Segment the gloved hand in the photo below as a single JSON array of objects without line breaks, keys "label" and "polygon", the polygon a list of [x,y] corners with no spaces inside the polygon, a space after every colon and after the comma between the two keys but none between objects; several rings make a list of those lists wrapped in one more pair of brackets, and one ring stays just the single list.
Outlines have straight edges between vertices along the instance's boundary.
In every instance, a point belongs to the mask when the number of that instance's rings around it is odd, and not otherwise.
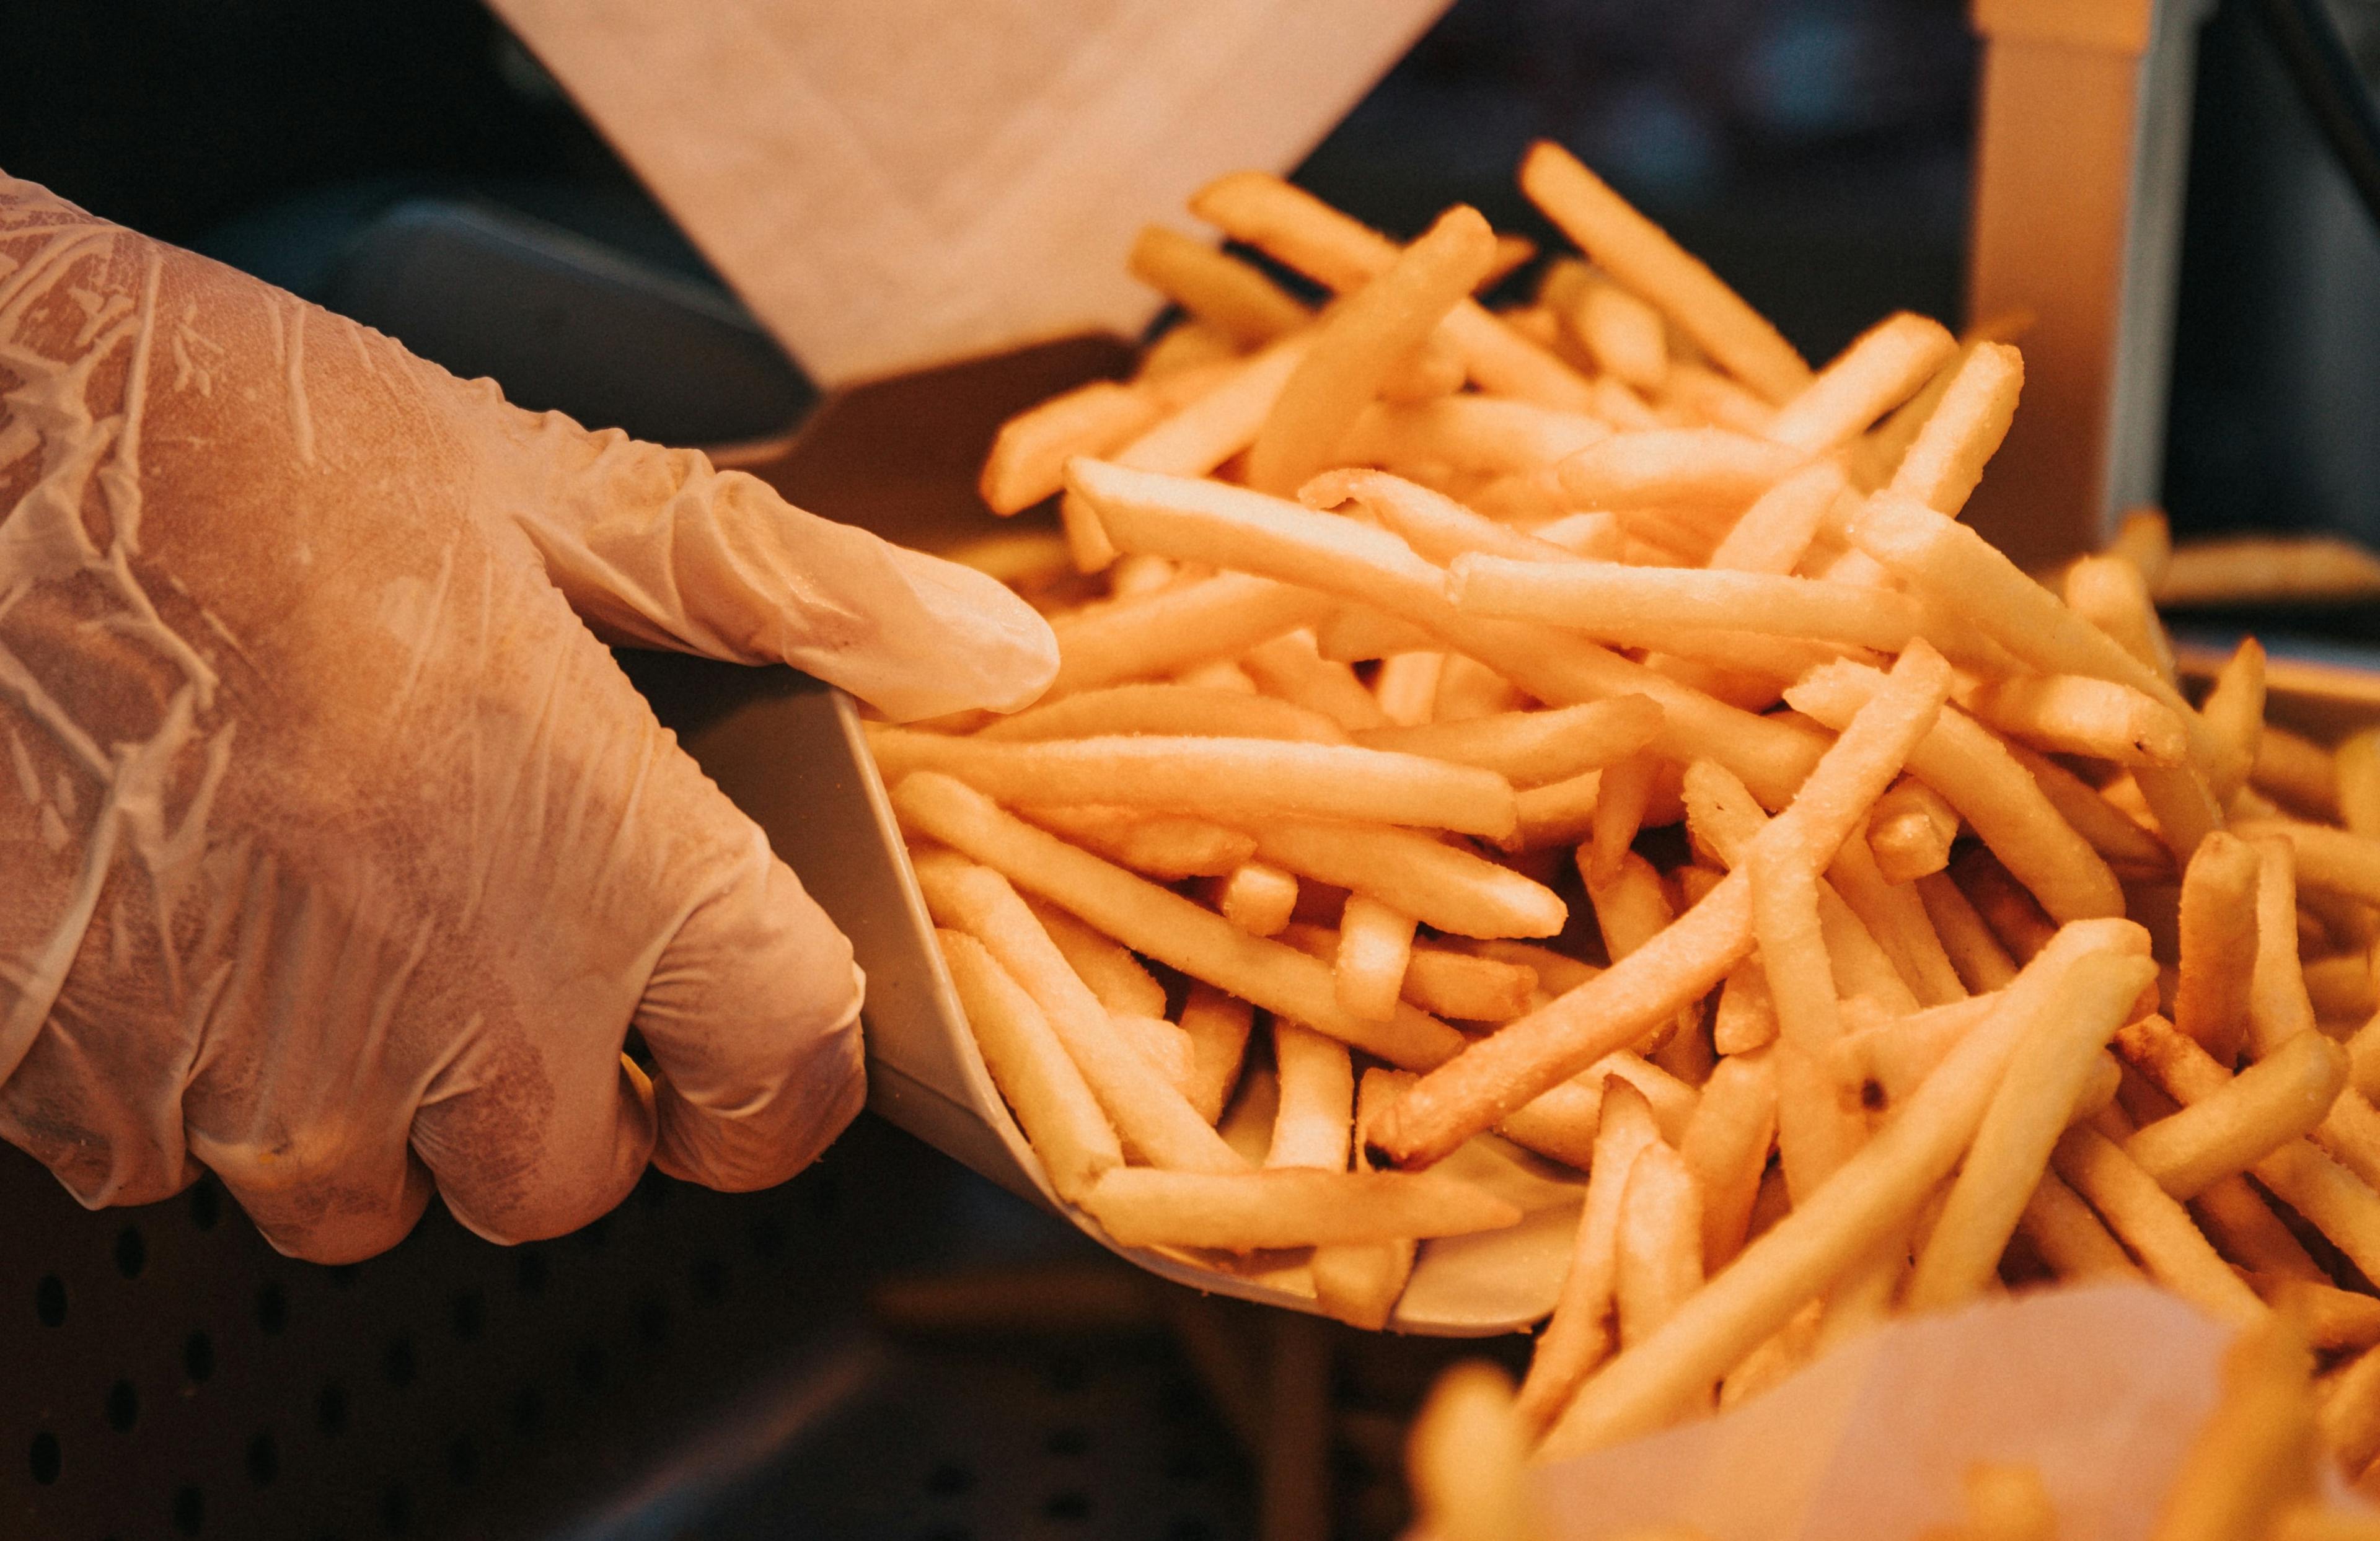
[{"label": "gloved hand", "polygon": [[[677,452],[508,407],[491,382],[461,382],[379,334],[0,175],[0,1129],[91,1207],[166,1197],[212,1167],[278,1248],[327,1262],[372,1255],[406,1234],[435,1186],[463,1224],[505,1242],[564,1232],[617,1203],[647,1165],[727,1189],[775,1183],[808,1162],[860,1106],[859,978],[847,944],[763,840],[661,729],[597,638],[801,666],[901,718],[1028,702],[1055,668],[1048,626],[993,581],[791,508],[758,480]],[[621,1052],[632,1021],[657,1063],[650,1082]]]}]

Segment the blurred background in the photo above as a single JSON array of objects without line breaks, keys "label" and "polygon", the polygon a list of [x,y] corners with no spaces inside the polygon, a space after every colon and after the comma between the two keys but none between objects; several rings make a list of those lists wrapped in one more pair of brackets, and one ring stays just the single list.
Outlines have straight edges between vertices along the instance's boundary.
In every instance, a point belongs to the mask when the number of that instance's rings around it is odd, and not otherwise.
[{"label": "blurred background", "polygon": [[[729,1200],[652,1177],[621,1212],[580,1236],[510,1252],[483,1245],[434,1212],[396,1253],[350,1269],[315,1269],[273,1256],[211,1183],[152,1210],[83,1216],[31,1162],[0,1148],[0,1534],[34,1535],[856,1536],[1130,1535],[1196,1541],[1255,1535],[1267,1435],[1247,1414],[1245,1365],[1302,1353],[1322,1366],[1334,1534],[1386,1537],[1403,1522],[1395,1473],[1398,1421],[1453,1347],[1277,1324],[1124,1275],[1066,1229],[884,1125],[867,1121],[821,1166],[774,1194]],[[0,96],[0,167],[152,235],[193,247],[381,328],[460,373],[493,375],[516,401],[677,443],[732,444],[789,432],[815,395],[530,57],[475,0],[0,0],[10,79]],[[1380,227],[1408,233],[1456,199],[1542,237],[1511,181],[1520,150],[1538,136],[1564,141],[1707,260],[1815,360],[1900,306],[1959,323],[1977,55],[1963,6],[1939,0],[1462,0],[1303,164],[1297,180]],[[2380,237],[2304,116],[2250,0],[2220,0],[2201,34],[2164,495],[2179,530],[2331,529],[2380,543]],[[2380,0],[2333,0],[2366,77],[2380,73]],[[2344,637],[2380,637],[2362,611],[2310,622]]]}]

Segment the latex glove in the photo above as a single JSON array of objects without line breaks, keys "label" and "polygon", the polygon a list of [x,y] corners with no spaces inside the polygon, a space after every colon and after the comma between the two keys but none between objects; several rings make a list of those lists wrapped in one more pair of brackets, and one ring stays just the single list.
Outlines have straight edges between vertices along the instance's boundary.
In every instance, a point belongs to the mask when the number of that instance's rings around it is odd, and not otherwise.
[{"label": "latex glove", "polygon": [[[647,1165],[728,1189],[772,1184],[807,1164],[860,1106],[859,979],[846,941],[632,691],[597,637],[801,666],[902,717],[1029,701],[1054,671],[1055,645],[1039,618],[990,580],[790,508],[761,483],[703,459],[508,407],[490,382],[463,383],[380,335],[234,272],[105,224],[27,184],[0,176],[0,1134],[39,1158],[87,1206],[160,1199],[212,1167],[277,1247],[324,1261],[366,1256],[404,1235],[436,1186],[462,1223],[500,1241],[561,1233],[613,1206]],[[621,1053],[633,1021],[658,1063],[650,1084]]]}]

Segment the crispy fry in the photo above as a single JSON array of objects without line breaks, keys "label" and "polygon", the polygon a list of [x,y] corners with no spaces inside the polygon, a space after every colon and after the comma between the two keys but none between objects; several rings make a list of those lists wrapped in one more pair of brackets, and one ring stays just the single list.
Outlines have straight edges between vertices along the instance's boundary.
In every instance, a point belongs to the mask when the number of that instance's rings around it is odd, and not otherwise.
[{"label": "crispy fry", "polygon": [[2218,1179],[2245,1171],[2277,1148],[2311,1132],[2324,1119],[2346,1081],[2346,1051],[2319,1034],[2308,1032],[2243,1071],[2214,1093],[2138,1131],[2125,1145],[2126,1153],[2176,1198],[2191,1199]]},{"label": "crispy fry", "polygon": [[1819,460],[1784,478],[1760,495],[1731,527],[1711,553],[1708,564],[1711,568],[1772,575],[1790,575],[1807,552],[1826,516],[1847,490],[1843,471],[1834,460]]},{"label": "crispy fry", "polygon": [[1255,267],[1208,244],[1163,226],[1150,225],[1143,228],[1126,259],[1129,270],[1188,313],[1232,336],[1242,347],[1261,346],[1299,328],[1311,320],[1311,313]]},{"label": "crispy fry", "polygon": [[1787,1322],[1812,1299],[1906,1222],[1965,1152],[2015,1045],[2039,1017],[2074,1003],[2130,998],[2131,970],[2121,965],[2145,953],[2146,935],[2127,922],[2077,922],[2005,993],[1998,1012],[1964,1039],[1905,1109],[1817,1194],[1753,1242],[1649,1340],[1621,1353],[1581,1392],[1540,1449],[1545,1459],[1560,1459],[1658,1426]]},{"label": "crispy fry", "polygon": [[1300,889],[1295,876],[1259,859],[1243,863],[1227,874],[1208,880],[1200,888],[1200,897],[1234,926],[1255,937],[1272,937],[1286,926],[1295,907]]},{"label": "crispy fry", "polygon": [[1645,697],[1633,695],[1551,710],[1506,712],[1464,722],[1370,729],[1358,734],[1354,741],[1366,746],[1423,756],[1496,771],[1519,787],[1540,786],[1614,764],[1652,742],[1661,728],[1661,710]]},{"label": "crispy fry", "polygon": [[2263,729],[2265,700],[2265,649],[2252,637],[2243,638],[2222,669],[2201,710],[2218,751],[2209,765],[2212,795],[2216,802],[2226,804],[2247,783],[2256,759]]},{"label": "crispy fry", "polygon": [[1230,572],[1189,585],[1062,617],[1053,624],[1062,661],[1047,699],[1134,678],[1174,673],[1199,662],[1227,657],[1318,620],[1331,606],[1327,597],[1293,587]]},{"label": "crispy fry", "polygon": [[1164,408],[1151,393],[1111,381],[1095,381],[1041,403],[1002,424],[980,477],[979,491],[986,504],[995,515],[1011,516],[1053,496],[1062,489],[1064,462],[1075,455],[1106,455],[1128,442],[1157,419]]},{"label": "crispy fry", "polygon": [[[1367,1244],[1318,1247],[1309,1260],[1318,1304],[1332,1317],[1370,1331],[1385,1328],[1412,1272],[1418,1246],[1412,1238],[1402,1238]],[[1364,1152],[1363,1127],[1413,1079],[1407,1073],[1374,1067],[1366,1071],[1358,1087],[1354,1163],[1357,1171],[1373,1171]]]},{"label": "crispy fry", "polygon": [[2248,1036],[2251,1052],[2262,1059],[2293,1037],[2316,1031],[2315,1014],[2298,953],[2295,855],[2288,840],[2266,835],[2252,839],[2258,871],[2254,917],[2255,941],[2248,1005]]},{"label": "crispy fry", "polygon": [[2269,1317],[2240,1336],[2225,1357],[2223,1395],[2185,1457],[2151,1535],[2152,1541],[2229,1541],[2236,1537],[2263,1535],[2281,1509],[2313,1494],[2315,1475],[2315,1410],[2306,1384],[2311,1368],[2305,1343],[2289,1323]]},{"label": "crispy fry", "polygon": [[1552,1315],[1536,1342],[1518,1400],[1519,1414],[1533,1434],[1542,1434],[1568,1404],[1587,1374],[1609,1353],[1617,1341],[1612,1317],[1618,1268],[1618,1236],[1630,1171],[1641,1152],[1661,1142],[1649,1106],[1633,1086],[1617,1081],[1606,1084],[1604,1111],[1567,1272]]},{"label": "crispy fry", "polygon": [[1958,351],[1958,342],[1938,323],[1905,311],[1894,314],[1860,335],[1803,389],[1780,406],[1766,433],[1770,439],[1813,455],[1841,447],[1919,390],[1938,367]]},{"label": "crispy fry", "polygon": [[1220,876],[1232,872],[1255,855],[1255,839],[1241,831],[1196,819],[1093,806],[1036,807],[1030,811],[1031,821],[1124,867],[1171,881],[1188,877]]},{"label": "crispy fry", "polygon": [[2016,963],[1968,896],[1946,871],[1919,878],[1913,885],[1955,969],[1968,989],[1979,994],[2001,989],[2017,972]]},{"label": "crispy fry", "polygon": [[2260,861],[2255,848],[2228,832],[2217,832],[2203,842],[2185,871],[2180,900],[2179,981],[2173,1005],[2174,1025],[2206,1049],[2219,1063],[2230,1064],[2247,1040],[2254,967],[2259,954],[2257,894]]},{"label": "crispy fry", "polygon": [[2270,1314],[2214,1251],[2180,1206],[2119,1148],[2089,1126],[2068,1130],[2057,1146],[2056,1165],[2058,1175],[2091,1204],[2134,1253],[2157,1282],[2222,1319],[2245,1327],[2253,1326]]},{"label": "crispy fry", "polygon": [[1516,1207],[1480,1189],[1434,1173],[1322,1171],[1294,1167],[1219,1173],[1127,1167],[1110,1170],[1087,1192],[1082,1205],[1121,1246],[1202,1246],[1236,1250],[1359,1244],[1462,1234],[1510,1227],[1522,1218]]},{"label": "crispy fry", "polygon": [[1102,1173],[1123,1164],[1123,1155],[1115,1132],[1079,1070],[1034,1001],[972,934],[938,928],[937,940],[988,1069],[1061,1197],[1078,1204]]},{"label": "crispy fry", "polygon": [[1813,378],[1807,365],[1776,330],[1706,268],[1560,147],[1541,140],[1532,146],[1520,167],[1521,188],[1587,256],[1626,287],[1660,309],[1714,358],[1770,402],[1785,402],[1804,389]]},{"label": "crispy fry", "polygon": [[1254,1009],[1248,1002],[1202,982],[1191,984],[1178,1023],[1190,1042],[1192,1057],[1192,1081],[1184,1090],[1193,1105],[1210,1124],[1219,1122],[1239,1081],[1253,1022]]},{"label": "crispy fry", "polygon": [[1722,1056],[1739,1056],[1761,1050],[1775,1039],[1779,1026],[1765,971],[1755,963],[1738,965],[1726,978],[1713,1021],[1712,1034],[1715,1050]]},{"label": "crispy fry", "polygon": [[1734,513],[1744,509],[1806,462],[1809,455],[1792,447],[1720,429],[1663,429],[1617,434],[1590,444],[1558,464],[1562,490],[1581,507],[1621,510],[1684,505]]},{"label": "crispy fry", "polygon": [[1557,461],[1610,435],[1610,426],[1581,411],[1563,411],[1512,398],[1464,394],[1422,403],[1374,405],[1360,417],[1343,446],[1350,462],[1383,465],[1390,469],[1438,463],[1463,472],[1534,477]]},{"label": "crispy fry", "polygon": [[1346,295],[1323,319],[1311,346],[1283,387],[1249,452],[1248,480],[1257,488],[1287,494],[1333,461],[1342,442],[1399,361],[1424,342],[1451,309],[1471,293],[1495,259],[1495,238],[1483,216],[1460,204],[1440,217],[1426,234],[1397,254],[1386,268]]},{"label": "crispy fry", "polygon": [[1026,903],[1062,954],[1094,994],[1111,1012],[1161,1018],[1166,1011],[1166,991],[1128,950],[1046,901],[1028,897]]},{"label": "crispy fry", "polygon": [[1449,571],[1448,594],[1458,609],[1479,616],[1566,627],[1617,643],[1667,646],[1675,628],[1715,627],[1898,651],[1924,631],[1925,618],[1913,601],[1893,592],[1794,576],[1689,568],[1650,568],[1613,563],[1525,563],[1489,554],[1468,554],[1456,558]]},{"label": "crispy fry", "polygon": [[2188,737],[2180,720],[2166,707],[2130,686],[2077,675],[2034,675],[1982,684],[1963,696],[1961,703],[1977,719],[1996,730],[2046,750],[2086,756],[2125,765],[2174,766],[2184,760]]},{"label": "crispy fry", "polygon": [[1409,1436],[1407,1469],[1423,1525],[1440,1541],[1536,1541],[1544,1534],[1540,1519],[1530,1506],[1522,1471],[1528,1434],[1515,1405],[1510,1383],[1500,1369],[1476,1361],[1456,1365],[1439,1377]]},{"label": "crispy fry", "polygon": [[1966,997],[1968,992],[1935,928],[1921,897],[1913,890],[1888,882],[1877,866],[1867,841],[1854,837],[1840,849],[1828,869],[1828,881],[1891,963],[1891,966],[1920,1005],[1939,1005]]},{"label": "crispy fry", "polygon": [[2045,1171],[2019,1219],[2019,1230],[2061,1280],[2105,1278],[2139,1280],[2145,1277],[2089,1207],[2053,1172]]},{"label": "crispy fry", "polygon": [[1351,743],[1348,733],[1332,718],[1285,701],[1175,684],[1127,684],[1080,692],[992,722],[973,735],[984,741],[1016,743],[1131,734],[1260,738],[1326,744]]},{"label": "crispy fry", "polygon": [[2161,842],[2095,788],[2053,759],[2022,745],[2010,744],[2007,750],[2033,776],[2038,788],[2060,818],[2111,864],[2128,872],[2171,872],[2172,855]]},{"label": "crispy fry", "polygon": [[1317,880],[1366,894],[1439,930],[1475,937],[1552,936],[1560,932],[1567,916],[1566,905],[1551,890],[1505,868],[1411,831],[1361,824],[1313,823],[1273,819],[1257,832],[1258,855],[1266,861]]},{"label": "crispy fry", "polygon": [[1415,923],[1414,918],[1360,892],[1351,893],[1342,916],[1338,948],[1334,961],[1334,980],[1339,1002],[1354,1015],[1384,1021],[1393,1016],[1410,961]]},{"label": "crispy fry", "polygon": [[1728,1264],[1744,1245],[1755,1201],[1774,1139],[1779,1098],[1773,1057],[1756,1052],[1724,1056],[1711,1073],[1681,1143],[1680,1153],[1695,1177],[1702,1198],[1701,1261],[1705,1271],[1715,1272]]},{"label": "crispy fry", "polygon": [[1981,478],[1985,463],[1998,449],[2011,424],[2023,377],[2022,360],[2015,347],[1984,340],[1965,349],[1955,373],[1949,379],[1939,403],[1925,419],[1894,469],[1888,491],[1894,496],[1911,499],[1946,515],[1957,515]]},{"label": "crispy fry", "polygon": [[1880,798],[1868,824],[1867,843],[1880,872],[1888,882],[1904,884],[1944,868],[1961,825],[1957,812],[1938,793],[1914,778],[1904,776]]},{"label": "crispy fry", "polygon": [[1265,693],[1332,720],[1352,733],[1390,725],[1374,695],[1363,686],[1347,664],[1321,658],[1310,632],[1299,629],[1260,644],[1241,656],[1240,664]]},{"label": "crispy fry", "polygon": [[1320,818],[1407,823],[1496,837],[1512,833],[1518,822],[1510,784],[1494,773],[1417,757],[1348,746],[1140,734],[1022,744],[990,743],[870,725],[869,746],[888,783],[921,770],[953,774],[1004,802],[1047,805],[1106,804],[1221,819]]},{"label": "crispy fry", "polygon": [[2062,592],[2068,606],[2137,660],[2170,683],[2176,678],[2175,660],[2140,572],[2132,564],[2119,558],[2085,556],[2071,564],[2067,572]]},{"label": "crispy fry", "polygon": [[2380,904],[2380,841],[2342,831],[2291,820],[2241,820],[2233,829],[2245,839],[2274,833],[2287,838],[2294,849],[2297,880],[2301,885],[2324,889],[2373,904]]},{"label": "crispy fry", "polygon": [[1356,1086],[1348,1051],[1344,1043],[1277,1018],[1272,1025],[1272,1044],[1281,1095],[1265,1166],[1307,1168],[1337,1172],[1347,1170]]},{"label": "crispy fry", "polygon": [[1620,1340],[1623,1347],[1633,1346],[1652,1336],[1705,1281],[1701,1251],[1702,1201],[1696,1177],[1682,1158],[1666,1143],[1654,1142],[1640,1151],[1630,1169],[1617,1231],[1614,1292]]}]

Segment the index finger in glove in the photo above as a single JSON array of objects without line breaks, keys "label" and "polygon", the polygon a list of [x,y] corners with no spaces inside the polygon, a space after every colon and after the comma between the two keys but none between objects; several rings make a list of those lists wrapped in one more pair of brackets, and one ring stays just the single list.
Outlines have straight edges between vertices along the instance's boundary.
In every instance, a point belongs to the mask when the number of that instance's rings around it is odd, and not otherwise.
[{"label": "index finger in glove", "polygon": [[540,550],[551,576],[581,616],[609,639],[674,648],[742,662],[786,662],[848,690],[895,719],[911,720],[976,707],[1012,711],[1036,699],[1056,672],[1056,643],[1045,620],[994,578],[797,509],[747,473],[715,470],[698,451],[664,449],[611,431],[589,433],[562,415],[504,411],[521,442],[516,460],[529,479],[510,500],[516,519]]}]

